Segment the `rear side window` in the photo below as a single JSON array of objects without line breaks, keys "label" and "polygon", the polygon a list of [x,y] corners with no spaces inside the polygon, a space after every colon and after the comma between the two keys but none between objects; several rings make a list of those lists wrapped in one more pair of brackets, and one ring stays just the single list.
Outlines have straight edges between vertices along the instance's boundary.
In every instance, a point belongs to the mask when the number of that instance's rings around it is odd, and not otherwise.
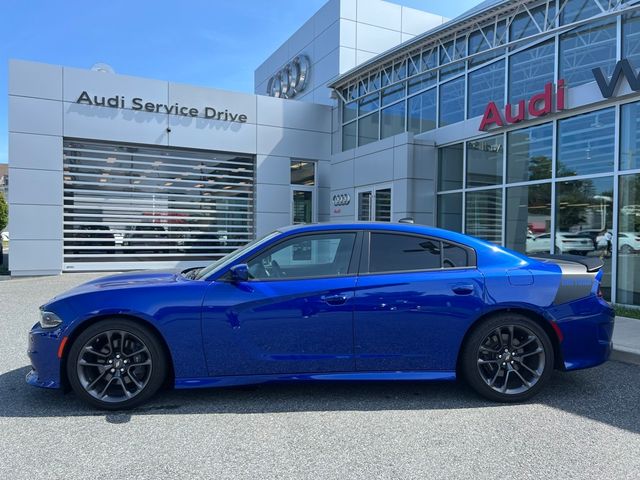
[{"label": "rear side window", "polygon": [[369,273],[429,270],[444,268],[456,268],[472,266],[474,261],[473,256],[466,248],[436,239],[410,235],[381,233],[371,233],[370,248]]}]

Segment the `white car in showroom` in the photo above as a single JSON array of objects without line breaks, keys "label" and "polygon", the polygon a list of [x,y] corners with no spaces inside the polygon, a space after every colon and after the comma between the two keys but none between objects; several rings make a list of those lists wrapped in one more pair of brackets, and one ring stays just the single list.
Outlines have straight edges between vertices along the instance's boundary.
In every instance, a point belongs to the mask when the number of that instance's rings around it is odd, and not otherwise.
[{"label": "white car in showroom", "polygon": [[[623,253],[627,253],[628,254],[638,252],[640,251],[640,232],[619,232],[618,237],[618,250]],[[598,248],[606,248],[606,240],[604,235],[599,235],[596,240]]]},{"label": "white car in showroom", "polygon": [[[562,254],[569,254],[586,255],[590,252],[595,250],[593,242],[589,236],[576,233],[576,234],[564,232],[560,232],[555,234],[555,242],[556,252]],[[551,245],[551,233],[545,233],[536,236],[529,234],[526,241],[526,250],[527,254],[540,253],[549,253]]]}]

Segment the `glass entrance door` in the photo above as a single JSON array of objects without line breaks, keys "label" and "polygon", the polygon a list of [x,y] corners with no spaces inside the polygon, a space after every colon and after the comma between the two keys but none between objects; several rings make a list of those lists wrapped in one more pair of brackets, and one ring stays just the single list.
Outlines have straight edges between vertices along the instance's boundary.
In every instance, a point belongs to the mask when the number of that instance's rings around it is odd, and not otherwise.
[{"label": "glass entrance door", "polygon": [[292,208],[292,224],[312,223],[314,222],[313,195],[313,190],[302,190],[294,188],[292,192],[292,199],[293,203]]},{"label": "glass entrance door", "polygon": [[384,222],[391,222],[391,187],[387,186],[380,186],[380,187],[358,190],[357,197],[358,201],[357,208],[357,221],[370,221],[372,220]]}]

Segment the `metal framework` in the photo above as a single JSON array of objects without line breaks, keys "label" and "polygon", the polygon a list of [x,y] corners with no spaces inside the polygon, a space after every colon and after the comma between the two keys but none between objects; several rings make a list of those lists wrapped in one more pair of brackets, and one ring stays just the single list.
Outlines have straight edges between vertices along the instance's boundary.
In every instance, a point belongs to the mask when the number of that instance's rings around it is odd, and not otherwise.
[{"label": "metal framework", "polygon": [[[637,8],[640,0],[515,0],[502,2],[486,11],[458,20],[455,24],[426,33],[411,40],[368,62],[343,75],[330,85],[342,101],[347,103],[390,85],[418,75],[441,72],[441,75],[464,68],[466,62],[482,61],[502,54],[507,49],[516,48],[524,41],[528,42],[575,28],[583,24],[606,18]],[[518,24],[519,37],[510,38],[511,25]],[[564,14],[569,11],[568,5],[579,9],[572,18]],[[581,12],[588,12],[584,19],[580,17]]]}]

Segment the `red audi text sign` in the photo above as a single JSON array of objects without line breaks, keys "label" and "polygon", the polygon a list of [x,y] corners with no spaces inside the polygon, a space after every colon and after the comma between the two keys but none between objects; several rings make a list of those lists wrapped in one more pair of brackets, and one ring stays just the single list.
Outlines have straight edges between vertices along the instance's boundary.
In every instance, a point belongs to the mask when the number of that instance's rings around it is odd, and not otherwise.
[{"label": "red audi text sign", "polygon": [[544,86],[544,91],[533,96],[528,100],[520,100],[515,107],[511,104],[506,104],[502,114],[495,102],[490,102],[486,108],[478,130],[485,131],[493,127],[502,127],[506,125],[518,123],[528,118],[539,117],[546,115],[554,111],[560,111],[565,109],[565,97],[564,80],[559,80],[554,93],[554,85],[551,81]]}]

